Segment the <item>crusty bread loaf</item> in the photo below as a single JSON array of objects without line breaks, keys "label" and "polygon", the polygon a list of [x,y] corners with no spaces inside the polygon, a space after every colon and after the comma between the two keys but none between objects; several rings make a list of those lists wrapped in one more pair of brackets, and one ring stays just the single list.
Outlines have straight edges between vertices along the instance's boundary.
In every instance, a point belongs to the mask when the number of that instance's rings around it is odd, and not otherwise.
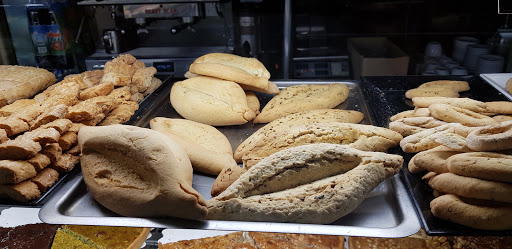
[{"label": "crusty bread loaf", "polygon": [[235,151],[234,156],[235,160],[241,163],[242,156],[252,149],[259,140],[268,136],[272,133],[280,132],[294,126],[320,122],[331,122],[354,123],[358,123],[363,119],[364,115],[363,113],[357,111],[334,109],[318,109],[314,110],[302,111],[282,117],[272,121],[256,131],[239,145]]},{"label": "crusty bread loaf", "polygon": [[346,123],[334,122],[327,122],[323,123],[314,123],[294,126],[288,129],[279,132],[273,133],[257,141],[252,149],[242,156],[244,167],[249,168],[261,160],[261,159],[281,150],[301,145],[315,143],[325,143],[344,144],[357,149],[368,151],[379,151],[383,152],[393,147],[398,145],[402,137],[399,133],[393,131],[385,128],[368,125]]},{"label": "crusty bread loaf", "polygon": [[206,215],[207,211],[203,197],[192,187],[192,167],[187,155],[178,144],[161,133],[154,130],[124,125],[112,125],[95,127],[85,126],[81,128],[78,134],[78,140],[82,153],[80,160],[84,179],[93,197],[101,204],[112,211],[124,216],[147,217],[167,216],[191,219],[201,219]]},{"label": "crusty bread loaf", "polygon": [[248,106],[256,115],[260,113],[260,102],[258,98],[255,93],[251,91],[245,90],[247,101]]},{"label": "crusty bread loaf", "polygon": [[208,201],[208,219],[217,219],[286,222],[327,224],[331,223],[354,210],[375,187],[387,178],[395,175],[402,166],[403,160],[401,156],[375,152],[366,152],[353,149],[344,145],[322,143],[304,145],[280,151],[266,158],[243,174],[220,195]]},{"label": "crusty bread loaf", "polygon": [[199,76],[174,83],[171,89],[170,97],[171,103],[175,110],[182,116],[187,119],[202,123],[216,126],[244,124],[251,120],[255,117],[255,113],[248,107],[247,100],[244,90],[237,84],[231,81],[222,80],[210,77]]},{"label": "crusty bread loaf", "polygon": [[263,64],[255,58],[247,58],[231,54],[223,53],[210,53],[197,58],[190,66],[189,71],[199,75],[208,76],[235,82],[246,85],[255,87],[261,89],[267,89],[270,76],[270,74]]},{"label": "crusty bread loaf", "polygon": [[459,175],[487,180],[512,183],[512,156],[499,153],[489,152],[470,152],[452,156],[446,161],[449,172]]},{"label": "crusty bread loaf", "polygon": [[437,127],[446,124],[446,122],[436,119],[432,117],[406,117],[393,121],[389,123],[389,129],[390,129],[399,133],[405,137],[413,134],[418,133],[427,129]]},{"label": "crusty bread loaf", "polygon": [[426,82],[420,85],[418,88],[445,88],[452,89],[458,92],[466,91],[470,90],[470,87],[467,81],[444,80],[435,80],[437,81],[432,81]]},{"label": "crusty bread loaf", "polygon": [[237,165],[233,165],[235,166],[230,166],[223,169],[219,174],[215,180],[212,186],[211,191],[211,196],[214,197],[218,195],[224,191],[226,189],[242,175],[245,171],[244,169]]},{"label": "crusty bread loaf", "polygon": [[498,122],[488,116],[468,110],[468,109],[458,107],[447,104],[433,104],[428,107],[432,116],[440,120],[451,123],[459,123],[463,125],[473,127],[490,125]]},{"label": "crusty bread loaf", "polygon": [[412,99],[412,100],[415,107],[423,108],[427,108],[433,104],[447,104],[470,110],[476,112],[486,112],[486,107],[487,107],[486,103],[468,98],[460,98],[438,97],[416,97]]},{"label": "crusty bread loaf", "polygon": [[467,143],[468,147],[476,151],[492,151],[512,149],[512,121],[507,121],[492,125],[479,127],[467,135]]},{"label": "crusty bread loaf", "polygon": [[415,88],[408,90],[405,94],[406,98],[411,99],[415,98],[416,97],[446,97],[457,98],[460,96],[458,92],[452,89],[447,88],[435,87],[425,87],[423,88]]},{"label": "crusty bread loaf", "polygon": [[283,89],[264,106],[261,112],[253,121],[255,123],[267,123],[281,117],[294,113],[307,110],[322,109],[328,109],[333,108],[345,101],[348,97],[350,89],[346,85],[339,83],[335,83],[327,85],[301,85],[291,86]]},{"label": "crusty bread loaf", "polygon": [[0,65],[0,107],[12,103],[17,100],[22,99],[29,98],[56,82],[56,78],[54,74],[45,69],[32,67],[5,65]]},{"label": "crusty bread loaf", "polygon": [[150,125],[151,129],[161,132],[177,142],[178,142],[188,155],[194,169],[207,174],[217,175],[225,168],[234,166],[238,166],[234,159],[231,145],[226,136],[212,126],[184,119],[172,119],[161,117],[157,117],[150,120]]}]

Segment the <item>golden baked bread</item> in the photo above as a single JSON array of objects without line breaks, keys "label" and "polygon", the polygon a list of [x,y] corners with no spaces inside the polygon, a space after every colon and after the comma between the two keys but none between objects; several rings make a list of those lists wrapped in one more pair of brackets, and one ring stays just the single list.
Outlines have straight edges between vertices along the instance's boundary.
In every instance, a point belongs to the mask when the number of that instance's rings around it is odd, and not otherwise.
[{"label": "golden baked bread", "polygon": [[253,121],[255,123],[267,123],[284,116],[302,111],[318,109],[328,109],[333,108],[344,102],[348,97],[350,90],[346,85],[339,83],[332,83],[334,84],[322,85],[299,85],[287,87],[282,90],[267,103]]},{"label": "golden baked bread", "polygon": [[10,65],[0,65],[0,107],[12,103],[17,100],[29,98],[56,82],[56,78],[52,73],[45,69],[40,68]]},{"label": "golden baked bread", "polygon": [[188,155],[194,169],[200,172],[213,175],[217,175],[225,168],[238,166],[233,157],[232,147],[226,136],[212,126],[184,119],[172,119],[161,117],[157,117],[150,120],[150,125],[151,129],[158,131],[164,134],[174,141],[178,142]]},{"label": "golden baked bread", "polygon": [[206,203],[200,194],[192,188],[192,166],[185,151],[175,142],[161,133],[150,129],[123,125],[110,125],[93,127],[87,126],[81,127],[77,137],[82,153],[80,159],[83,177],[93,197],[101,204],[112,211],[124,216],[145,217],[157,217],[167,216],[191,219],[201,219],[207,214]]},{"label": "golden baked bread", "polygon": [[435,80],[437,81],[432,81],[426,82],[420,85],[418,88],[446,88],[451,89],[458,92],[466,91],[470,90],[470,87],[467,81],[444,80]]},{"label": "golden baked bread", "polygon": [[121,249],[139,249],[145,242],[150,231],[150,228],[126,227],[102,226],[67,225],[64,225],[58,229],[51,247],[53,249],[88,248],[98,248]]},{"label": "golden baked bread", "polygon": [[209,125],[218,126],[244,124],[253,119],[257,115],[248,107],[247,99],[244,91],[239,85],[234,82],[203,76],[199,76],[174,83],[171,89],[170,96],[171,103],[175,110],[182,116],[187,119]]}]

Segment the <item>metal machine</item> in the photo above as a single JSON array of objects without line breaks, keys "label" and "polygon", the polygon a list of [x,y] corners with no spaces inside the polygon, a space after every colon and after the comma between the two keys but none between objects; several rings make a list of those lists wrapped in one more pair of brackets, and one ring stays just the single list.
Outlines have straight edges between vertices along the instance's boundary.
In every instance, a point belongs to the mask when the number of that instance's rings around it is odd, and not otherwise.
[{"label": "metal machine", "polygon": [[103,68],[105,62],[123,53],[129,53],[147,65],[156,67],[159,75],[173,76],[182,79],[190,64],[198,57],[207,53],[220,52],[231,53],[234,48],[233,20],[230,2],[210,1],[136,1],[105,0],[105,1],[88,0],[77,3],[91,12],[96,30],[96,51],[85,59],[86,70],[94,70]]}]

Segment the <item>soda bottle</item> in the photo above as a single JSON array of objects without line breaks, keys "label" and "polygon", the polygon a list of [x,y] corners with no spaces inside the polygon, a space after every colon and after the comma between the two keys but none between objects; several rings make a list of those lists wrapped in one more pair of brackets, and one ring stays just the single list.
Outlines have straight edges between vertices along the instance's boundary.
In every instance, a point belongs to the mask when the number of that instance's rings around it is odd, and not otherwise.
[{"label": "soda bottle", "polygon": [[36,61],[39,67],[46,68],[51,68],[51,63],[49,59],[49,55],[50,55],[48,47],[47,32],[48,26],[41,23],[41,15],[40,10],[42,9],[29,7],[27,10],[29,19],[29,28],[31,36],[34,49],[34,53]]},{"label": "soda bottle", "polygon": [[61,31],[59,25],[58,25],[53,11],[49,10],[48,12],[48,16],[50,19],[50,23],[48,26],[48,41],[51,57],[52,55],[53,64],[56,69],[64,69],[67,67],[67,63],[65,51],[65,46]]}]

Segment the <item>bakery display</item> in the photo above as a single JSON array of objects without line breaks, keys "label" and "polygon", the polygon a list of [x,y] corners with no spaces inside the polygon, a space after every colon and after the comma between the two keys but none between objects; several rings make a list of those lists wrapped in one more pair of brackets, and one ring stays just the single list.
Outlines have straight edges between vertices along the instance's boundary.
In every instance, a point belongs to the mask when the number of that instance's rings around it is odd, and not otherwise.
[{"label": "bakery display", "polygon": [[405,93],[405,98],[412,99],[418,97],[443,97],[456,98],[460,97],[460,92],[465,92],[470,90],[470,87],[467,81],[447,80],[437,80],[425,82],[421,84],[416,88],[408,89]]},{"label": "bakery display", "polygon": [[144,243],[150,231],[150,228],[128,227],[100,226],[65,225],[62,225],[56,232],[50,249],[88,248],[98,248],[121,249],[139,249]]},{"label": "bakery display", "polygon": [[350,89],[346,85],[339,83],[333,83],[326,85],[299,85],[287,87],[282,90],[268,102],[254,119],[253,123],[267,123],[281,117],[298,112],[302,111],[318,109],[330,109],[335,107],[344,102],[348,97]]},{"label": "bakery display", "polygon": [[50,249],[54,236],[56,232],[60,225],[55,225],[43,223],[37,223],[35,224],[29,224],[21,225],[13,227],[0,227],[0,248],[39,248]]},{"label": "bakery display", "polygon": [[192,188],[192,166],[186,153],[178,143],[161,133],[150,129],[124,125],[112,125],[93,127],[87,126],[81,128],[78,134],[78,142],[82,152],[80,158],[82,172],[85,182],[94,198],[105,207],[120,215],[136,217],[158,217],[167,216],[192,219],[200,219],[207,215],[206,202],[200,194]]}]

